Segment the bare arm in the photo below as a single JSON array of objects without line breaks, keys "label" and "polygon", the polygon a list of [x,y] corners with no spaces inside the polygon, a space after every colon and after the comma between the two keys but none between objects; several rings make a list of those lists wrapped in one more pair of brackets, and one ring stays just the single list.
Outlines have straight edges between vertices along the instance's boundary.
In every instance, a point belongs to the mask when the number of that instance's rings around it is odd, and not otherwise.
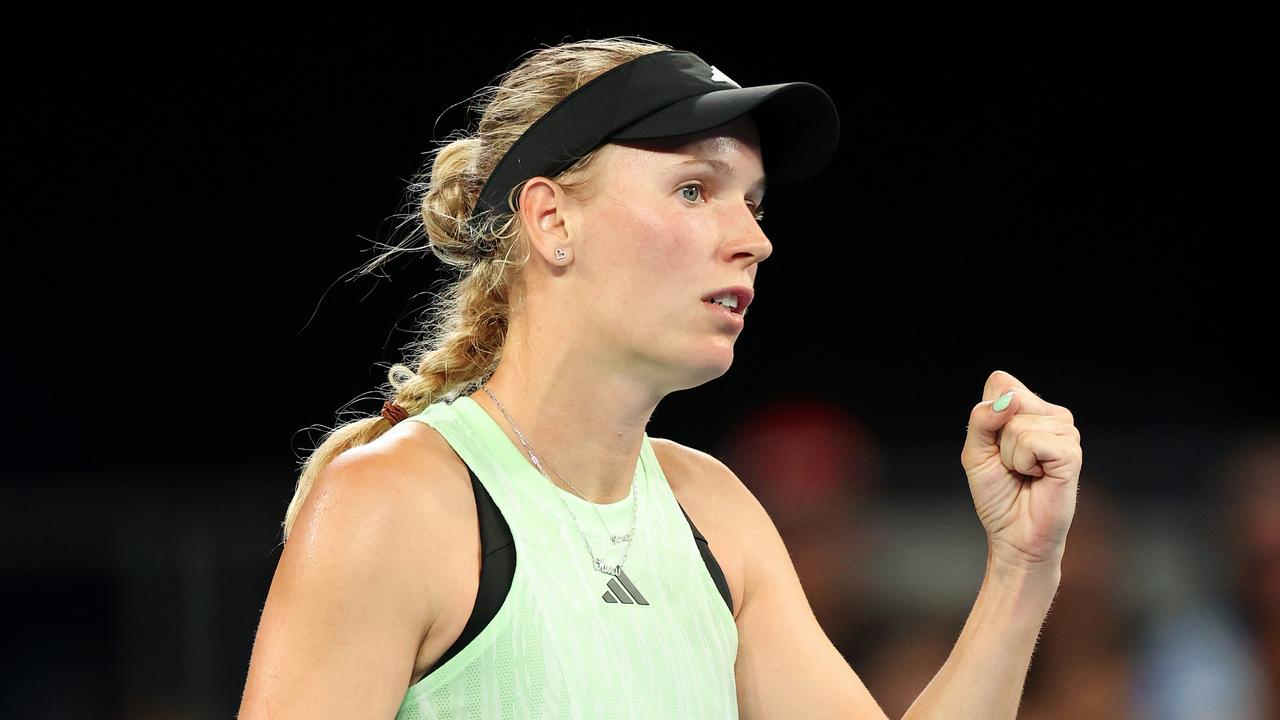
[{"label": "bare arm", "polygon": [[1010,373],[997,369],[988,376],[981,401],[971,409],[967,437],[960,456],[976,510],[987,534],[988,552],[984,580],[977,599],[950,657],[904,716],[904,720],[962,719],[1002,720],[1015,718],[1037,636],[1059,585],[1066,538],[1075,511],[1078,481],[1083,461],[1081,434],[1068,408],[1045,401]]},{"label": "bare arm", "polygon": [[920,720],[969,718],[997,720],[1016,717],[1023,686],[1039,631],[1058,587],[1061,575],[1060,567],[1049,568],[1042,574],[1033,574],[1001,566],[989,557],[986,574],[974,607],[949,658],[904,716],[904,720]]},{"label": "bare arm", "polygon": [[423,543],[410,540],[422,531],[421,503],[409,502],[402,471],[386,459],[357,449],[342,455],[321,474],[299,514],[280,559],[266,601],[255,641],[239,716],[240,720],[347,718],[389,718],[395,716],[409,684],[417,652],[430,624],[428,589],[422,579],[427,573],[412,571],[424,563]]},{"label": "bare arm", "polygon": [[[704,477],[719,478],[718,497],[730,502],[741,529],[740,539],[747,561],[745,597],[737,621],[739,632],[739,654],[735,668],[741,719],[788,717],[888,720],[884,712],[817,623],[783,541],[764,508],[729,468],[707,454],[694,454],[695,461],[703,463]],[[904,716],[903,720],[995,720],[1015,717],[1021,692],[1039,630],[1058,587],[1061,566],[1053,566],[1038,576],[993,563],[989,555],[987,570],[979,596],[959,639],[947,661]]]}]

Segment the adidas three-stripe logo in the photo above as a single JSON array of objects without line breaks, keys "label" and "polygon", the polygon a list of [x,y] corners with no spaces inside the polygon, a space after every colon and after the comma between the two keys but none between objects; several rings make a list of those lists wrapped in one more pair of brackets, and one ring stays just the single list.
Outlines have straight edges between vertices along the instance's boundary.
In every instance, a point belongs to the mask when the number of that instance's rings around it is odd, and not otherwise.
[{"label": "adidas three-stripe logo", "polygon": [[608,583],[608,589],[603,594],[602,598],[607,603],[615,603],[649,605],[647,601],[626,575],[624,571],[620,570],[617,576],[610,579]]}]

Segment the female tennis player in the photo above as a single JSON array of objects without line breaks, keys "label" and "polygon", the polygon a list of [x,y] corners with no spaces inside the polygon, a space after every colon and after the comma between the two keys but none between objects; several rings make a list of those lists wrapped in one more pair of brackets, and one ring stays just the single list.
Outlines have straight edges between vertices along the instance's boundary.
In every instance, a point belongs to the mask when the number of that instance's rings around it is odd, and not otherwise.
[{"label": "female tennis player", "polygon": [[[250,662],[239,718],[662,718],[885,718],[884,712],[817,623],[780,536],[765,510],[728,467],[704,452],[646,434],[646,424],[666,394],[703,385],[728,371],[770,242],[759,223],[765,190],[811,178],[832,158],[840,131],[836,109],[824,90],[805,82],[745,87],[697,55],[636,37],[564,43],[534,52],[489,91],[476,132],[438,147],[419,199],[426,245],[460,276],[442,297],[410,367],[395,364],[382,413],[335,428],[306,463],[284,522],[286,544],[269,590]],[[1037,633],[1056,589],[1082,461],[1079,434],[1068,409],[1044,401],[1009,373],[994,371],[971,411],[960,459],[990,544],[984,584],[952,655],[908,712],[907,718],[1014,718]],[[1018,302],[1024,282],[975,281],[974,303]],[[992,342],[1006,342],[1004,331],[991,325]],[[1020,268],[1003,266],[1001,276],[1020,277]]]}]

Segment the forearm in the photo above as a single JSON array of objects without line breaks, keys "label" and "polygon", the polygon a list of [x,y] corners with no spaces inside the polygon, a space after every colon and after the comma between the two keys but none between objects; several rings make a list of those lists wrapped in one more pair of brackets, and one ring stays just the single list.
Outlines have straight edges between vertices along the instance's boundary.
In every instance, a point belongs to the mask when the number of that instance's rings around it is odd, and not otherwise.
[{"label": "forearm", "polygon": [[1033,574],[1015,571],[992,561],[989,556],[985,577],[977,599],[958,640],[946,662],[905,714],[903,720],[1012,720],[1016,717],[1025,679],[1040,629],[1057,590],[1061,575],[1060,567]]}]

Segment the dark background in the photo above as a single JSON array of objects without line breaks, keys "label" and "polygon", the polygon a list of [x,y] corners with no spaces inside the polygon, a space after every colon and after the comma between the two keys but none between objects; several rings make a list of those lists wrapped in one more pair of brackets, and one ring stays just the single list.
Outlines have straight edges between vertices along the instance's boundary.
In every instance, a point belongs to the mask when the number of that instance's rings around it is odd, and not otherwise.
[{"label": "dark background", "polygon": [[[864,419],[893,462],[920,447],[938,448],[939,465],[885,490],[967,498],[958,457],[968,414],[992,369],[1008,370],[1047,400],[1072,408],[1089,453],[1114,468],[1104,481],[1122,498],[1195,497],[1205,480],[1198,468],[1240,431],[1277,422],[1273,353],[1277,176],[1277,46],[1260,18],[1177,6],[1036,13],[973,9],[854,15],[838,22],[805,10],[782,18],[738,7],[673,4],[654,20],[563,20],[564,10],[494,24],[494,14],[311,18],[269,22],[253,16],[85,15],[17,21],[5,30],[5,260],[7,447],[0,469],[7,498],[4,582],[13,617],[10,707],[61,707],[61,716],[113,717],[140,695],[163,697],[191,717],[227,716],[238,704],[256,619],[278,556],[279,529],[300,458],[340,411],[377,412],[386,364],[399,361],[414,317],[443,273],[430,256],[394,261],[387,278],[346,281],[376,242],[395,240],[407,184],[433,143],[468,122],[462,102],[533,49],[567,40],[634,34],[695,52],[745,86],[803,80],[823,87],[841,109],[840,153],[816,179],[770,191],[765,226],[774,244],[731,372],[711,384],[669,397],[656,411],[648,433],[704,449],[719,446],[736,416],[772,398],[805,393],[832,400]],[[228,542],[258,561],[227,566]],[[177,634],[147,635],[153,617]],[[205,526],[240,528],[234,542]]]}]

